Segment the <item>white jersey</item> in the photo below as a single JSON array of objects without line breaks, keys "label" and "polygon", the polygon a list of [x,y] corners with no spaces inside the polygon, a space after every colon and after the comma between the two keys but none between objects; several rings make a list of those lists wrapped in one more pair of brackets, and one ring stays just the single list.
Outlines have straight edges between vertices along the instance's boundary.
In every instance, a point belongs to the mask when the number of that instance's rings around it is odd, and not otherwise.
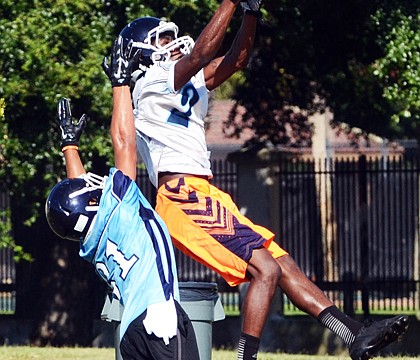
[{"label": "white jersey", "polygon": [[133,91],[133,96],[135,123],[137,131],[137,150],[147,168],[151,182],[157,187],[159,172],[173,172],[212,176],[205,135],[204,121],[208,108],[208,91],[205,85],[204,75],[202,70],[178,91],[174,91],[174,74],[175,62],[159,62],[150,67],[142,78],[138,80]]}]

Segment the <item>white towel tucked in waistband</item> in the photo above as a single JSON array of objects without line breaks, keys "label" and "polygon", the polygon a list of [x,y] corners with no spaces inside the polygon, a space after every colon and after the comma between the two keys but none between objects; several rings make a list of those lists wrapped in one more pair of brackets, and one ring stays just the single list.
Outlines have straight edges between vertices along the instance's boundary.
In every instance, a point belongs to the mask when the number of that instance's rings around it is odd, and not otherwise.
[{"label": "white towel tucked in waistband", "polygon": [[143,321],[144,326],[146,330],[149,335],[153,333],[158,337],[163,339],[163,340],[167,346],[169,343],[169,339],[176,335],[177,331],[177,314],[175,304],[172,297],[167,301],[162,303],[158,303],[154,304],[148,306],[147,311],[146,317]]}]

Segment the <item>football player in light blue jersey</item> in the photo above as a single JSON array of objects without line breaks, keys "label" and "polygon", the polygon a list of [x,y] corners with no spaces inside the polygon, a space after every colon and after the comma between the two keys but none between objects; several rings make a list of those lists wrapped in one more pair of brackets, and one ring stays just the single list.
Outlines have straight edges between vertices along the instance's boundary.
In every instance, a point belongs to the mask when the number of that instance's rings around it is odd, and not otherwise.
[{"label": "football player in light blue jersey", "polygon": [[118,41],[114,44],[110,65],[113,70],[113,108],[111,130],[115,159],[115,167],[111,168],[108,177],[101,177],[85,171],[78,152],[78,143],[88,117],[84,114],[77,123],[73,120],[69,100],[64,98],[59,101],[57,117],[61,131],[61,145],[66,164],[67,178],[56,185],[51,191],[46,203],[46,217],[51,228],[59,237],[80,242],[80,256],[94,265],[97,273],[112,288],[112,294],[124,307],[120,328],[120,351],[124,360],[139,359],[170,360],[180,359],[197,360],[199,356],[194,331],[190,320],[180,305],[176,266],[172,243],[166,226],[143,195],[136,183],[136,144],[134,122],[129,89],[126,80],[130,81],[132,61],[127,61],[126,53],[121,51],[121,45]]}]

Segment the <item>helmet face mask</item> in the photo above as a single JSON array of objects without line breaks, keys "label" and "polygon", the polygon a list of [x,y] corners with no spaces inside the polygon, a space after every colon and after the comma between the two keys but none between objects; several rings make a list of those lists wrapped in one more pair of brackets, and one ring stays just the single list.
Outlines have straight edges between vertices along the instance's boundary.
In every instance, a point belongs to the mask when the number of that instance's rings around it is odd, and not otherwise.
[{"label": "helmet face mask", "polygon": [[158,39],[156,42],[156,48],[159,49],[152,53],[151,58],[153,63],[158,61],[162,61],[169,60],[171,56],[171,52],[175,50],[175,49],[179,49],[183,55],[188,55],[191,51],[193,46],[190,40],[191,38],[187,36],[183,36],[175,39],[169,43],[164,45],[160,45]]},{"label": "helmet face mask", "polygon": [[47,221],[53,232],[61,238],[76,241],[80,241],[84,239],[92,224],[99,208],[99,204],[102,193],[102,186],[93,185],[92,182],[85,178],[77,178],[75,179],[66,179],[54,186],[47,199],[45,207]]}]

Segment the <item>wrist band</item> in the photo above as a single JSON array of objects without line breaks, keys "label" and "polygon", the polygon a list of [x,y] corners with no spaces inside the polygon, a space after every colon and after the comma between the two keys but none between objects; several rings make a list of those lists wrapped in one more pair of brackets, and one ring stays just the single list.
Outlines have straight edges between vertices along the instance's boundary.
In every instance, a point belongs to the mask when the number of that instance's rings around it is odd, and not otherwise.
[{"label": "wrist band", "polygon": [[76,145],[66,145],[68,146],[64,146],[61,150],[63,153],[68,150],[77,150],[80,148]]}]

